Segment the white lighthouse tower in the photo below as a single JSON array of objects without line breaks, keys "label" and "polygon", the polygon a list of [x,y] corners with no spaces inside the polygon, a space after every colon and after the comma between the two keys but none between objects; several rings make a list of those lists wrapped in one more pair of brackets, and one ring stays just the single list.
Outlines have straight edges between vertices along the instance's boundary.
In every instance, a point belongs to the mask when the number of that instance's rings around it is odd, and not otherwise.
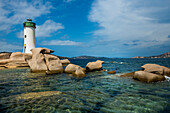
[{"label": "white lighthouse tower", "polygon": [[35,42],[35,34],[36,24],[32,22],[32,19],[28,19],[26,20],[28,21],[23,23],[24,31],[24,47],[23,52],[26,53],[32,53],[30,50],[36,47]]}]

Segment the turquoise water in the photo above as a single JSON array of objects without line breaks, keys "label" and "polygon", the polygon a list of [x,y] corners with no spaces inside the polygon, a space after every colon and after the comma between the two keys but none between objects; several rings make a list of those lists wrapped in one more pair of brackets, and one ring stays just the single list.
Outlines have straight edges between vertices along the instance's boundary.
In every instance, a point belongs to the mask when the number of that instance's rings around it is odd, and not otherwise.
[{"label": "turquoise water", "polygon": [[[87,77],[80,79],[72,77],[67,74],[60,74],[50,75],[30,73],[30,69],[7,69],[3,70],[0,70],[0,112],[27,113],[33,112],[36,113],[75,113],[168,113],[170,110],[170,84],[169,77],[166,81],[155,83],[144,83],[136,81],[131,78],[121,78],[111,74],[110,75],[105,72],[93,72],[87,73]],[[104,59],[105,64],[103,64],[103,68],[109,71],[116,69],[117,75],[124,73],[136,71],[141,69],[140,66],[147,63],[154,63],[162,65],[170,68],[170,59]],[[26,99],[22,98],[18,99],[18,96],[34,92],[43,92],[46,91],[58,91],[63,92],[63,94],[53,95],[48,95],[42,96],[35,98],[28,98]],[[90,61],[95,61],[95,59],[88,60],[71,60],[72,63],[77,64],[83,67]],[[112,64],[111,61],[116,61]]]}]

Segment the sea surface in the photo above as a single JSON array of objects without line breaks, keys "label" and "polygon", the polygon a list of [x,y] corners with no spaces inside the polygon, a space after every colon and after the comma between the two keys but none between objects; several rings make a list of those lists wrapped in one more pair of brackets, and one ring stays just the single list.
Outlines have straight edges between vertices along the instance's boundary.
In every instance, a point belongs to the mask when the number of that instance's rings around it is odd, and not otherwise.
[{"label": "sea surface", "polygon": [[[170,112],[170,78],[162,82],[152,83],[145,83],[138,81],[132,79],[127,77],[119,77],[117,76],[126,73],[141,70],[141,66],[147,63],[153,63],[165,66],[170,68],[170,59],[123,59],[100,59],[105,61],[102,67],[108,71],[116,70],[116,74],[107,74],[107,72],[93,72],[87,73],[85,78],[78,78],[72,77],[67,74],[63,74],[47,75],[43,74],[31,73],[28,68],[22,69],[10,69],[0,70],[0,112],[3,113],[68,113],[166,113]],[[85,67],[87,63],[92,61],[96,61],[98,59],[83,59],[79,60],[73,59],[72,58],[71,63],[79,65]],[[35,92],[47,92],[47,95],[29,96],[24,94],[31,94]],[[48,94],[48,91],[59,91],[63,94],[53,94],[55,95]],[[22,96],[25,95],[25,97]]]}]

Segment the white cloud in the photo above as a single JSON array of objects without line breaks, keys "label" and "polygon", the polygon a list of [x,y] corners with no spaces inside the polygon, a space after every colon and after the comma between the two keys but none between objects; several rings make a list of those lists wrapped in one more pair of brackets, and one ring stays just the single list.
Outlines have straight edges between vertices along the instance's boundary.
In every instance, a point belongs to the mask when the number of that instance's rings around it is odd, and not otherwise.
[{"label": "white cloud", "polygon": [[6,41],[0,40],[0,46],[1,44],[0,51],[10,51],[21,50],[22,48],[22,47],[15,44],[8,44]]},{"label": "white cloud", "polygon": [[68,40],[61,41],[63,40],[52,40],[50,41],[44,41],[43,40],[42,45],[54,45],[67,46],[80,46],[83,44],[81,42],[77,42]]},{"label": "white cloud", "polygon": [[[36,32],[35,30],[36,34],[36,37],[50,37],[54,34],[57,33],[58,30],[63,29],[64,29],[64,27],[61,23],[57,23],[51,20],[47,20],[41,25],[37,25],[36,28]],[[19,38],[23,38],[24,36],[24,32],[22,31],[18,33],[17,34],[18,39]]]},{"label": "white cloud", "polygon": [[45,23],[43,25],[37,26],[36,31],[37,35],[35,36],[40,37],[50,37],[53,35],[51,34],[57,33],[58,30],[63,29],[64,29],[64,27],[61,23],[57,23],[51,20],[49,20],[45,21]]},{"label": "white cloud", "polygon": [[[135,47],[139,47],[140,48],[154,46],[163,44],[170,40],[166,37],[169,35],[170,27],[170,23],[160,23],[161,19],[168,18],[170,18],[170,16],[168,12],[170,11],[170,6],[169,8],[170,1],[166,0],[163,2],[159,0],[156,2],[153,0],[143,1],[145,0],[137,0],[139,1],[133,0],[95,0],[95,1],[92,6],[89,16],[89,20],[93,22],[97,22],[100,28],[100,29],[94,31],[94,36],[101,40],[106,41],[119,40],[121,46],[121,44],[135,45]],[[137,42],[134,41],[137,40],[141,40]]]},{"label": "white cloud", "polygon": [[29,17],[33,19],[37,18],[35,17],[40,17],[42,15],[46,15],[44,14],[50,13],[50,9],[52,8],[52,5],[48,2],[43,3],[43,2],[39,0],[28,2],[25,0],[4,0],[6,1],[1,0],[0,3],[0,20],[0,28],[1,32],[3,30],[9,29],[7,30],[9,31],[13,25],[19,24],[23,22],[23,21]]}]

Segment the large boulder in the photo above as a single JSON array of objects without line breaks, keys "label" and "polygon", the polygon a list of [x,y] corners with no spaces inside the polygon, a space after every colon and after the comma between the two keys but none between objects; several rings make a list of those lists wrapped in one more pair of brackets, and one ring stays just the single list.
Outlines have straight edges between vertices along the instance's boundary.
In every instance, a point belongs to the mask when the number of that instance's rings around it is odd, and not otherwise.
[{"label": "large boulder", "polygon": [[19,52],[15,52],[13,53],[12,53],[10,57],[11,61],[18,62],[25,62],[25,60],[24,53]]},{"label": "large boulder", "polygon": [[65,73],[72,73],[76,71],[76,69],[80,67],[84,72],[84,69],[77,65],[73,64],[71,64],[67,65],[67,67],[65,69]]},{"label": "large boulder", "polygon": [[12,68],[17,67],[28,67],[28,64],[25,59],[25,53],[17,52],[15,52],[11,54],[10,58],[10,62],[8,64],[4,65],[9,68],[12,67]]},{"label": "large boulder", "polygon": [[1,53],[0,54],[0,60],[9,59],[11,54],[13,53],[9,52],[3,52]]},{"label": "large boulder", "polygon": [[33,72],[41,72],[45,73],[48,69],[46,64],[44,54],[49,54],[54,51],[51,50],[46,48],[33,48],[35,49],[31,49],[32,53],[32,59],[28,60],[28,63],[30,67],[32,73]]},{"label": "large boulder", "polygon": [[62,64],[60,60],[57,56],[48,54],[44,54],[46,62],[46,64],[48,68],[47,74],[49,74],[62,73],[63,71],[63,69]]},{"label": "large boulder", "polygon": [[80,78],[85,77],[86,76],[84,71],[83,71],[81,67],[77,67],[75,72],[71,73],[73,74],[73,76]]},{"label": "large boulder", "polygon": [[170,76],[170,68],[169,68],[162,66],[164,69],[164,75],[168,76],[169,78]]},{"label": "large boulder", "polygon": [[[24,67],[28,67],[28,63],[26,61],[27,59],[31,59],[32,55],[28,53],[15,52],[11,54],[10,55],[9,59],[6,59],[0,60],[0,66],[5,66],[7,68],[11,68]],[[7,56],[6,58],[8,58]]]},{"label": "large boulder", "polygon": [[65,66],[71,63],[70,62],[68,59],[62,59],[64,60],[60,60],[63,66]]},{"label": "large boulder", "polygon": [[157,64],[146,64],[140,67],[143,68],[145,72],[148,72],[157,74],[170,76],[170,68],[169,68],[162,66],[161,66]]},{"label": "large boulder", "polygon": [[156,82],[165,80],[165,77],[161,75],[150,73],[143,71],[136,71],[134,75],[133,74],[133,78],[143,82],[147,82],[148,83],[152,82]]},{"label": "large boulder", "polygon": [[98,60],[95,62],[89,62],[86,66],[86,71],[98,71],[102,69],[102,65],[104,62],[105,61]]}]

